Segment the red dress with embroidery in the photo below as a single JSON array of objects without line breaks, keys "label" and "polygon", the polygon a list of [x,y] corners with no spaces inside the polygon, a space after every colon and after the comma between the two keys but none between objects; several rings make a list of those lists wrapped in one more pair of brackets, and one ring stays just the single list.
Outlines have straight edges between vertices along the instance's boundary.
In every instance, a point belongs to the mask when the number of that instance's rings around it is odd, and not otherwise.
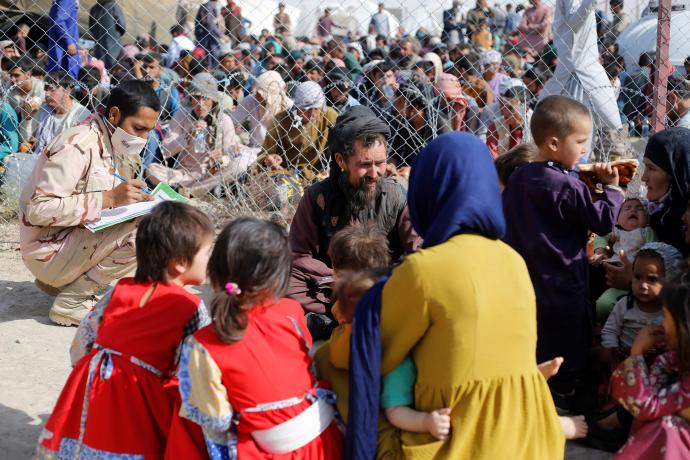
[{"label": "red dress with embroidery", "polygon": [[[201,425],[204,430],[207,448],[212,458],[270,459],[340,459],[342,454],[342,435],[335,419],[309,443],[288,453],[271,454],[263,450],[252,437],[252,432],[272,428],[295,417],[311,406],[317,382],[311,371],[312,360],[309,354],[312,339],[308,331],[301,306],[293,300],[283,299],[271,305],[255,307],[248,312],[249,322],[241,339],[234,343],[226,343],[219,339],[213,325],[207,326],[188,339],[183,348],[178,375],[183,407],[183,416]],[[177,441],[173,436],[170,441],[172,451]]]},{"label": "red dress with embroidery", "polygon": [[37,458],[119,458],[118,454],[141,455],[145,459],[158,459],[164,456],[168,434],[178,393],[177,387],[170,377],[175,371],[179,348],[184,338],[208,323],[208,316],[201,300],[177,285],[157,284],[148,301],[140,307],[141,298],[152,288],[152,283],[136,283],[131,277],[120,281],[79,326],[72,349],[72,358],[75,365],[46,424],[37,449]]}]

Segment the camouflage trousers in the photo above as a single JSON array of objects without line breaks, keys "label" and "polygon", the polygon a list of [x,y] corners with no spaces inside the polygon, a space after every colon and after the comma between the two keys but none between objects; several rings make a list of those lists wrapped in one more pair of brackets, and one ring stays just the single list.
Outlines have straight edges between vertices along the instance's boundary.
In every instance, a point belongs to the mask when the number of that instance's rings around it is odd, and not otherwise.
[{"label": "camouflage trousers", "polygon": [[36,278],[47,285],[60,288],[68,285],[84,275],[98,284],[105,286],[133,272],[136,266],[135,240],[137,221],[132,221],[121,224],[93,233],[82,227],[76,227],[66,239],[60,250],[47,260],[24,259],[24,263]]}]

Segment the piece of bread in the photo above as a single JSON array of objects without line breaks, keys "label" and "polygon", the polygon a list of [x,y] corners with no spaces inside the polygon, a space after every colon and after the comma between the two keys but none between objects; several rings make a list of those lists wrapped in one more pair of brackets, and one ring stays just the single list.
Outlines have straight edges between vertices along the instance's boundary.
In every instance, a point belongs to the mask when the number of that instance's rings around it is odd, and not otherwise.
[{"label": "piece of bread", "polygon": [[[639,164],[636,159],[626,159],[612,162],[609,164],[618,170],[619,178],[619,184],[621,187],[625,187],[630,183],[636,172]],[[593,164],[583,164],[579,166],[579,179],[585,183],[593,194],[599,194],[603,193],[603,188],[597,176],[593,171]]]}]

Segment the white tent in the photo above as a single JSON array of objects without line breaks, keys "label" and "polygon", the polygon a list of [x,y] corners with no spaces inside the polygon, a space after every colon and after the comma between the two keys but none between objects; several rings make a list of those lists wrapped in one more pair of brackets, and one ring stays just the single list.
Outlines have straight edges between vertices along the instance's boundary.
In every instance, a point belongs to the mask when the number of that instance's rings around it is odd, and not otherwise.
[{"label": "white tent", "polygon": [[[331,8],[335,23],[345,27],[334,29],[337,34],[345,35],[348,29],[362,35],[366,33],[372,16],[377,10],[378,0],[284,0],[286,10],[292,19],[293,30],[297,35],[310,36],[314,34],[317,22],[326,7]],[[452,0],[383,0],[384,6],[391,14],[391,31],[394,35],[400,23],[405,32],[413,33],[422,27],[434,36],[440,36],[443,25],[443,11],[451,7]],[[243,15],[252,21],[250,32],[258,35],[263,28],[273,32],[272,20],[280,0],[239,0]],[[625,0],[624,10],[629,14],[633,21],[639,19],[650,0]],[[509,3],[514,6],[521,4],[528,6],[527,0],[489,0],[489,5],[502,8]],[[460,0],[463,15],[476,6],[476,0]],[[604,11],[611,18],[609,0],[597,0],[597,9]],[[544,4],[555,5],[556,0],[544,0]],[[673,0],[677,2],[685,0]]]},{"label": "white tent", "polygon": [[[649,14],[630,26],[619,36],[618,41],[621,55],[625,58],[627,69],[636,69],[639,56],[645,52],[656,51],[657,27],[657,14]],[[675,66],[682,66],[684,61],[690,54],[690,41],[688,37],[690,30],[690,11],[672,12],[671,19],[671,36],[669,48],[670,61]]]},{"label": "white tent", "polygon": [[[286,6],[286,11],[291,17],[293,33],[297,36],[314,36],[316,29],[316,25],[325,8],[330,8],[334,23],[344,28],[334,28],[334,33],[345,36],[350,30],[360,34],[366,34],[372,16],[377,10],[377,3],[367,0],[327,0],[323,2],[315,0],[283,0]],[[266,29],[273,33],[273,18],[278,9],[279,0],[241,0],[239,3],[242,8],[242,15],[251,21],[250,32],[258,35],[262,29]],[[399,23],[395,17],[391,16],[391,29],[395,31]]]},{"label": "white tent", "polygon": [[[345,35],[348,31],[352,31],[359,35],[366,34],[373,14],[377,11],[377,3],[369,0],[328,0],[324,1],[312,0],[301,1],[297,0],[287,0],[286,4],[298,4],[301,11],[295,32],[298,35],[310,36],[315,34],[317,22],[322,15],[325,8],[330,8],[334,24],[342,27],[335,28],[333,32],[340,35]],[[396,18],[391,15],[390,19],[391,31],[395,31],[399,24]]]},{"label": "white tent", "polygon": [[[385,7],[390,10],[399,14],[402,26],[407,33],[415,33],[421,26],[433,35],[440,36],[443,26],[443,10],[451,8],[452,0],[403,0],[398,2],[388,1],[384,1]],[[464,12],[468,11],[475,6],[475,0],[461,0],[462,5],[461,10]]]}]

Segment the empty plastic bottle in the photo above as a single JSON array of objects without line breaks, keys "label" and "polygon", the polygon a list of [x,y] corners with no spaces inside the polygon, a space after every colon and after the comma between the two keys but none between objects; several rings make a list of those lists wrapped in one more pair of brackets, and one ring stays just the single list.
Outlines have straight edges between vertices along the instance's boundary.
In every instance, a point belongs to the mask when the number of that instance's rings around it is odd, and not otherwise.
[{"label": "empty plastic bottle", "polygon": [[206,139],[207,133],[205,129],[197,129],[195,136],[194,145],[193,149],[195,154],[201,154],[207,152],[207,146]]}]

